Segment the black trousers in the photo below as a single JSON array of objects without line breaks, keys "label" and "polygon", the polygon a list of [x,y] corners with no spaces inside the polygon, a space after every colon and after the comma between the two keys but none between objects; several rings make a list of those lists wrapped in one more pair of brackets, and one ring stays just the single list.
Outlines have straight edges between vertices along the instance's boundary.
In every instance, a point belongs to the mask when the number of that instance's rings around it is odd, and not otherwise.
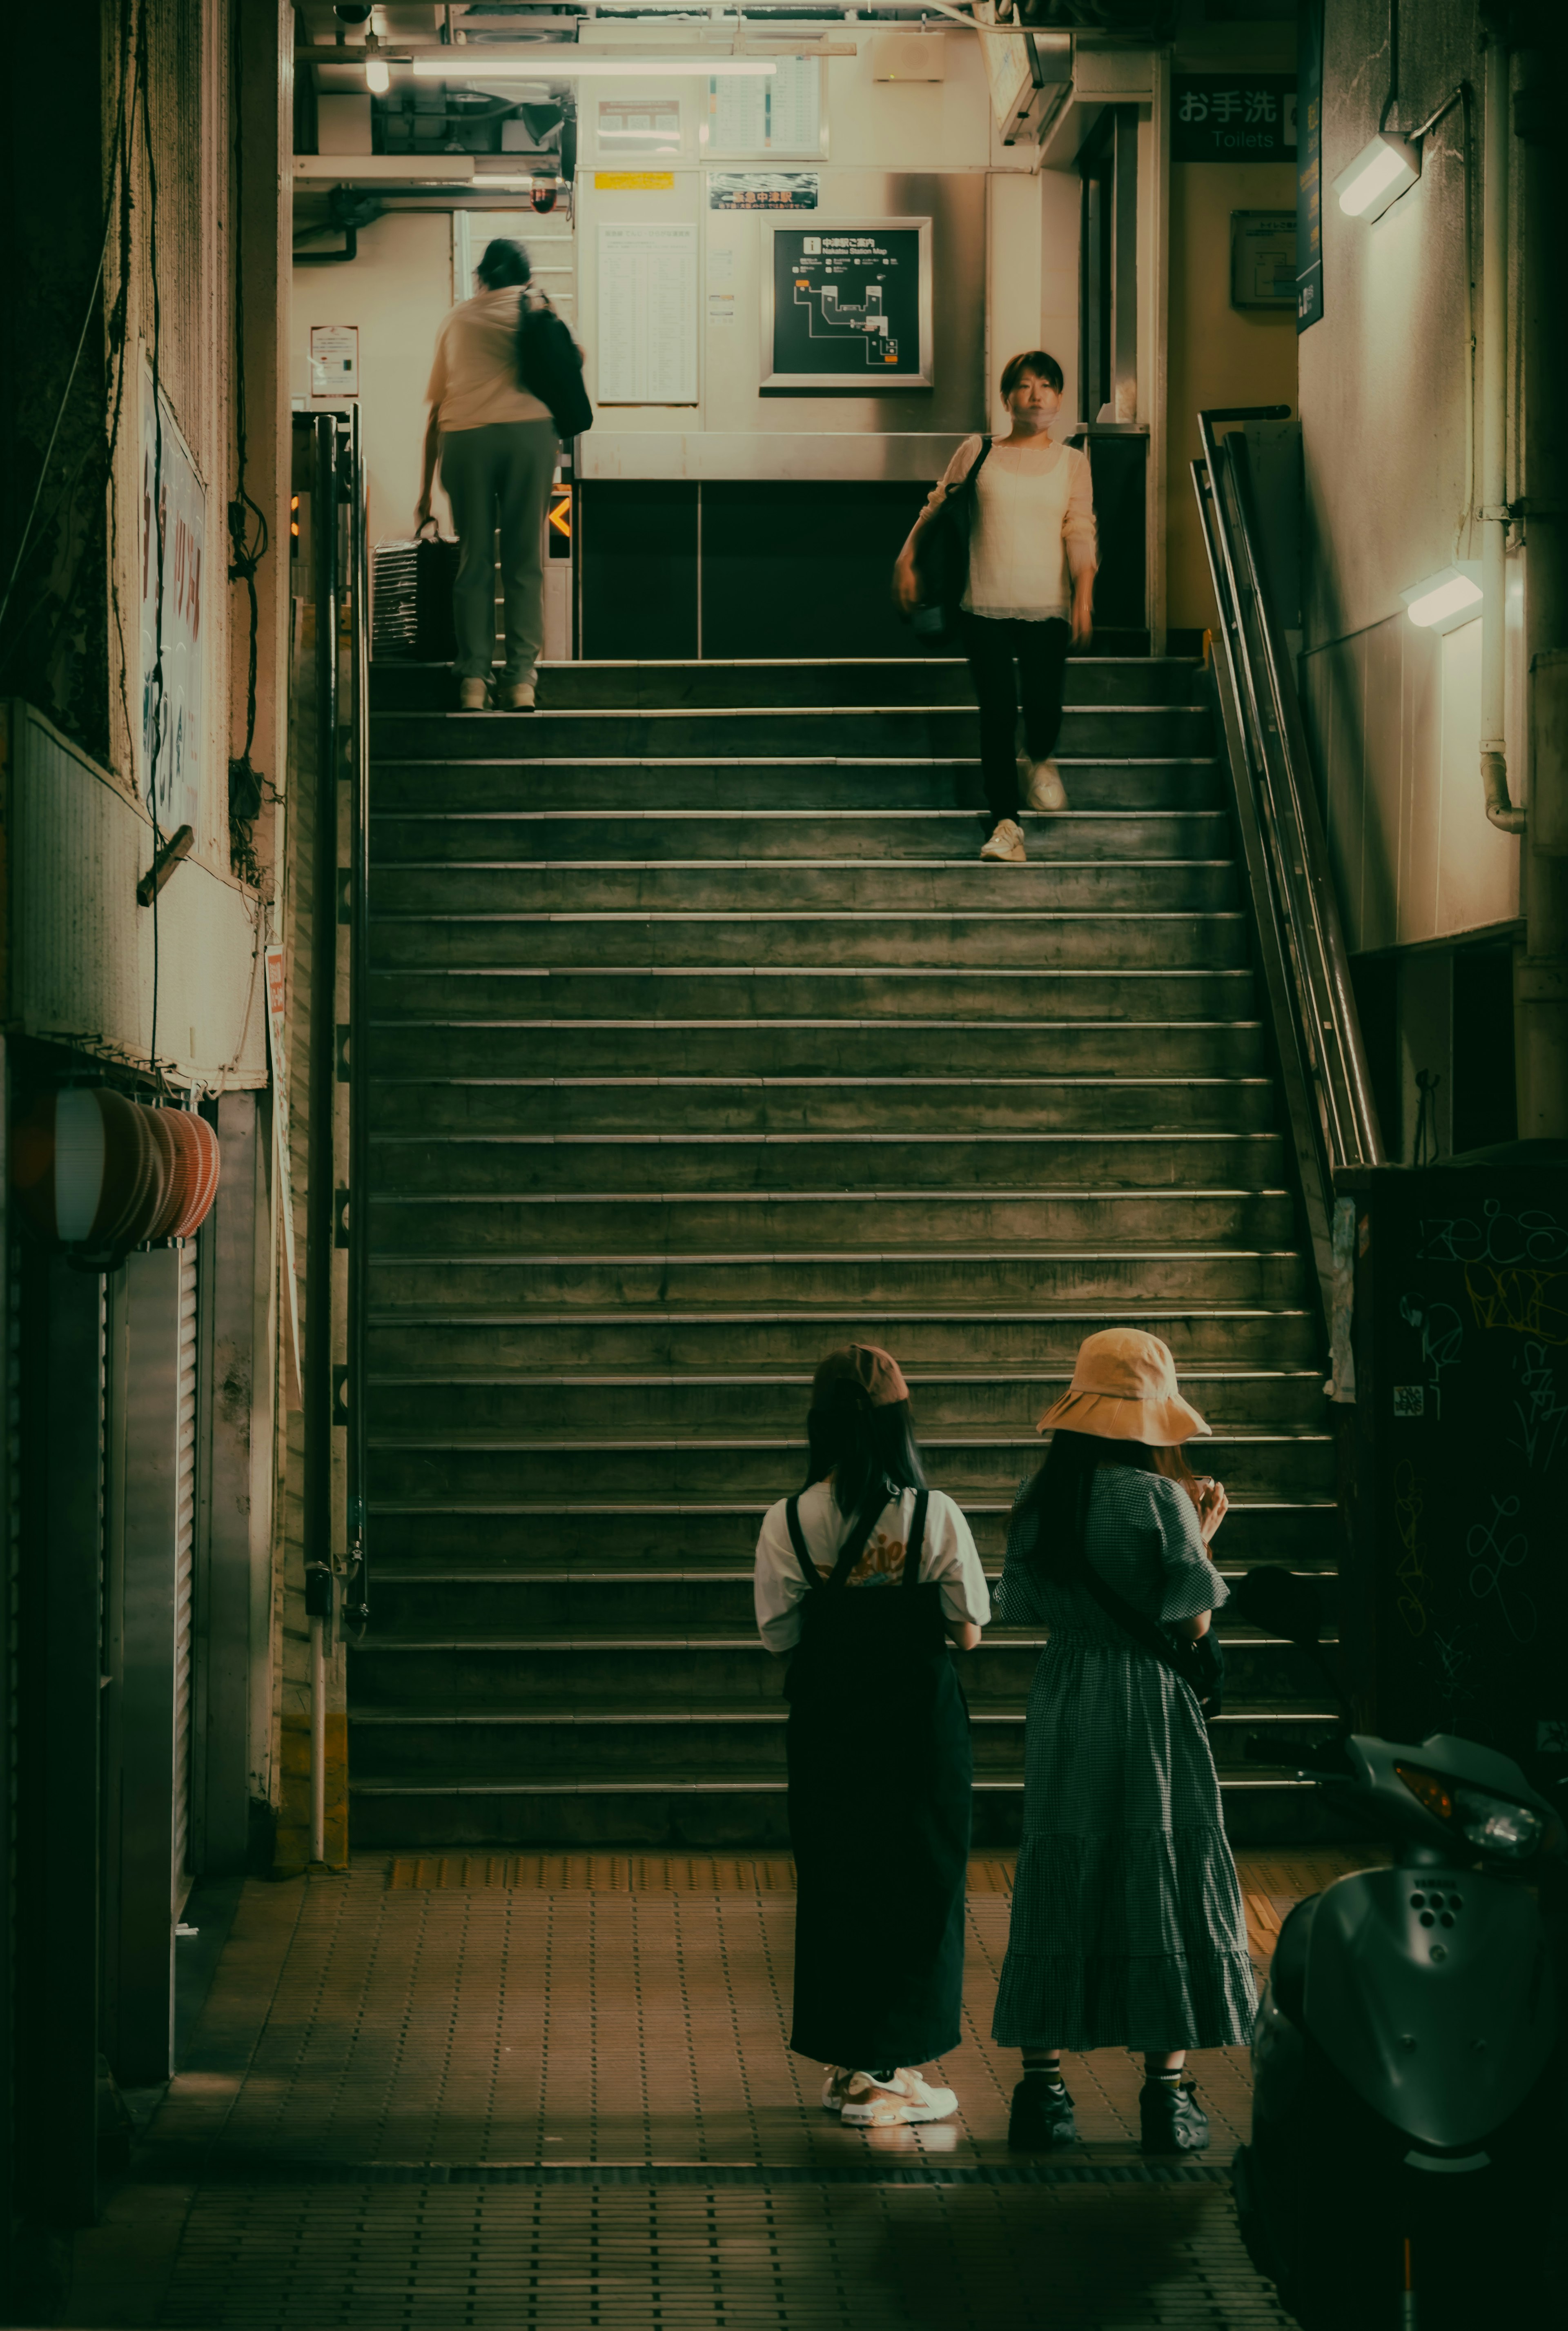
[{"label": "black trousers", "polygon": [[1032,761],[1049,758],[1056,744],[1061,724],[1066,659],[1072,637],[1069,623],[1054,617],[1041,622],[964,614],[963,635],[980,706],[982,775],[992,822],[1016,817],[1020,810],[1014,740],[1021,694],[1026,748]]}]

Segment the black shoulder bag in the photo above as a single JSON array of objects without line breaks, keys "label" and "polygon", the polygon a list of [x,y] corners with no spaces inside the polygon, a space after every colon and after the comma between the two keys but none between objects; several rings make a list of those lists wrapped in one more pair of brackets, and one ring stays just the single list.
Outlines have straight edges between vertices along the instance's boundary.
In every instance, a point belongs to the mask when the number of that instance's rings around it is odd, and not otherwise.
[{"label": "black shoulder bag", "polygon": [[547,407],[558,437],[567,442],[587,432],[593,425],[594,413],[583,381],[583,351],[546,296],[524,291],[520,306],[517,339],[517,366],[521,385]]},{"label": "black shoulder bag", "polygon": [[971,539],[976,500],[976,480],[993,446],[991,435],[983,436],[980,452],[965,477],[949,489],[917,542],[914,557],[920,601],[913,620],[917,630],[941,641],[957,632],[962,601],[968,580]]}]

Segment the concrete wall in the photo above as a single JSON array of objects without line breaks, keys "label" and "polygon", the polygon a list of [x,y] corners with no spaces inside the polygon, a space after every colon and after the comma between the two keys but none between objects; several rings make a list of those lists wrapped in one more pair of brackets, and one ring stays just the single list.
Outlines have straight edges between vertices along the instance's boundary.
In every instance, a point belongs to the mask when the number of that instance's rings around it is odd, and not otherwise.
[{"label": "concrete wall", "polygon": [[1238,309],[1230,303],[1231,213],[1240,210],[1292,209],[1295,203],[1295,171],[1287,164],[1174,163],[1171,170],[1168,411],[1171,451],[1165,496],[1168,623],[1177,629],[1210,629],[1216,616],[1189,466],[1200,451],[1196,414],[1204,407],[1278,403],[1297,404],[1297,324],[1292,309]]},{"label": "concrete wall", "polygon": [[[332,401],[309,397],[309,335],[316,325],[354,325],[359,329],[360,411],[367,471],[368,531],[371,542],[405,537],[413,531],[426,415],[425,394],[438,328],[453,303],[452,230],[450,213],[392,212],[359,232],[356,260],[337,266],[295,266],[292,280],[290,337],[292,392],[309,409],[328,409]],[[447,519],[444,498],[438,499],[437,514]]]},{"label": "concrete wall", "polygon": [[[1479,551],[1470,530],[1468,187],[1479,237],[1479,119],[1467,170],[1466,111],[1456,107],[1426,139],[1421,180],[1373,226],[1344,216],[1329,188],[1375,131],[1388,83],[1385,0],[1327,0],[1323,152],[1325,315],[1298,342],[1305,465],[1304,703],[1328,805],[1335,861],[1354,948],[1429,940],[1506,922],[1518,912],[1519,843],[1487,824],[1477,766],[1478,623],[1440,642],[1421,639],[1404,615],[1399,593],[1459,556]],[[1465,80],[1480,84],[1478,12],[1468,0],[1403,11],[1397,123],[1414,127]],[[1523,778],[1519,656],[1511,657],[1507,736],[1517,798]],[[1520,576],[1518,557],[1510,557],[1510,643],[1516,643]]]}]

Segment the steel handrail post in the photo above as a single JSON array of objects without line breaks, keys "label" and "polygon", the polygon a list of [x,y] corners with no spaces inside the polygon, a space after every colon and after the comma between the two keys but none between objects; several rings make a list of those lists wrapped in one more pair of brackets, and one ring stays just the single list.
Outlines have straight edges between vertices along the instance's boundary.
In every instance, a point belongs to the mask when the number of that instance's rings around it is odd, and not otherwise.
[{"label": "steel handrail post", "polygon": [[342,1615],[347,1627],[361,1632],[369,1618],[367,1400],[365,1394],[368,1355],[368,1046],[369,568],[365,465],[360,414],[356,406],[351,420],[350,555],[353,571],[351,655],[352,726],[347,776],[350,785],[349,852],[347,1305],[347,1571]]},{"label": "steel handrail post", "polygon": [[1228,463],[1238,506],[1243,549],[1252,573],[1260,633],[1282,757],[1282,771],[1295,822],[1302,840],[1305,880],[1332,1012],[1345,1092],[1353,1119],[1356,1153],[1335,1161],[1341,1165],[1383,1163],[1381,1132],[1361,1031],[1323,824],[1314,789],[1303,780],[1310,763],[1297,690],[1280,650],[1277,622],[1256,551],[1257,525],[1245,461]]}]

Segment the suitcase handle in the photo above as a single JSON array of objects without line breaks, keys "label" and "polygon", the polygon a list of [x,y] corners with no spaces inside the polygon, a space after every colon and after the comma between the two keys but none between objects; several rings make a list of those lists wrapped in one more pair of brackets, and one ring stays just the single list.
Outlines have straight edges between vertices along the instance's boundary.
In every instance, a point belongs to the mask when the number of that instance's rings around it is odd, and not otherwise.
[{"label": "suitcase handle", "polygon": [[438,541],[456,539],[441,535],[439,520],[432,516],[421,523],[416,529],[414,541],[420,541],[425,538],[427,528],[434,530],[430,538]]}]

